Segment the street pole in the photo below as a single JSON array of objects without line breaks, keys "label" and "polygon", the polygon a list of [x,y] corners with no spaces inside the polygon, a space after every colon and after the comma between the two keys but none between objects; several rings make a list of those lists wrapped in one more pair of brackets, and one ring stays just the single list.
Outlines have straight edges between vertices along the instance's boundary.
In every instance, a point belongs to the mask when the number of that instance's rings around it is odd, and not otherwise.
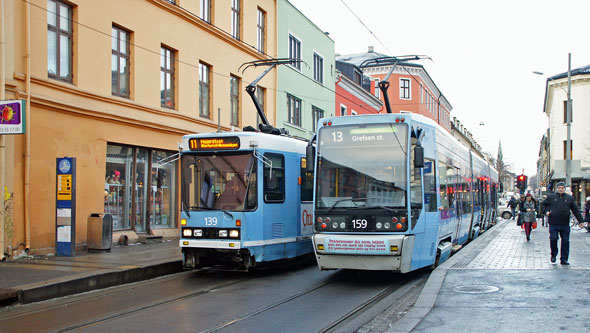
[{"label": "street pole", "polygon": [[571,158],[572,160],[571,151],[571,125],[572,111],[571,88],[571,53],[568,53],[568,80],[567,101],[566,120],[567,130],[566,153],[566,186],[571,188]]}]

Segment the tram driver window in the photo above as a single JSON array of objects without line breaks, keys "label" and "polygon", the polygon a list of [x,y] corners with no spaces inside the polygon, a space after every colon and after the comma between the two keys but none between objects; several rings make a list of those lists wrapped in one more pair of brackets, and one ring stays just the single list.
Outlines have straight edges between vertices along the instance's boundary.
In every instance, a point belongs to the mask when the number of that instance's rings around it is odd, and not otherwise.
[{"label": "tram driver window", "polygon": [[[414,162],[413,160],[414,156],[413,152],[415,145],[414,143],[410,151],[411,157],[412,163],[411,161],[410,178],[410,198],[411,208],[422,209],[422,183],[421,168],[413,168]],[[412,139],[413,143],[417,139]]]},{"label": "tram driver window", "polygon": [[284,159],[284,155],[274,154],[268,154],[264,154],[265,159],[271,163],[265,163],[264,170],[264,201],[268,203],[279,203],[284,202],[285,198]]},{"label": "tram driver window", "polygon": [[[447,195],[447,167],[445,163],[440,161],[439,162],[439,184],[440,186],[439,190],[439,194],[441,206],[440,208],[443,210],[448,210],[449,206]],[[448,187],[452,188],[451,186]]]}]

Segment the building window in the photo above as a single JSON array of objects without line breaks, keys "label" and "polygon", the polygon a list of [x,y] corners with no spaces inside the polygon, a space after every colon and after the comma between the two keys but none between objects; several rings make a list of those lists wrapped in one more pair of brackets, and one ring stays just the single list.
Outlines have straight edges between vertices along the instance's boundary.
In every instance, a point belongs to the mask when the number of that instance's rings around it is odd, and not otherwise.
[{"label": "building window", "polygon": [[289,123],[294,124],[292,125],[300,126],[301,124],[301,100],[289,94],[287,94],[287,99],[288,119]]},{"label": "building window", "polygon": [[240,79],[234,76],[230,76],[230,106],[231,110],[230,121],[230,125],[238,127],[239,123],[239,87]]},{"label": "building window", "polygon": [[205,21],[209,23],[211,23],[211,0],[200,0],[200,18]]},{"label": "building window", "polygon": [[[563,143],[563,159],[566,160],[567,160],[567,155],[566,157],[567,149],[567,140],[564,140]],[[570,140],[570,159],[573,159],[573,140]]]},{"label": "building window", "polygon": [[410,90],[410,79],[401,78],[400,81],[400,98],[403,99],[411,99]]},{"label": "building window", "polygon": [[362,73],[359,71],[355,69],[353,73],[353,81],[359,85],[361,85],[362,81]]},{"label": "building window", "polygon": [[380,98],[380,90],[379,85],[380,79],[376,78],[375,81],[375,93],[374,93],[377,98]]},{"label": "building window", "polygon": [[210,66],[209,66],[201,62],[199,64],[199,115],[202,117],[209,118],[211,117],[210,108],[210,83],[211,73]]},{"label": "building window", "polygon": [[131,147],[113,144],[107,144],[105,184],[104,213],[113,215],[113,228],[116,230],[133,229],[140,232],[144,232],[151,228],[173,227],[176,219],[176,193],[177,171],[176,162],[167,163],[175,153],[171,152],[139,147]]},{"label": "building window", "polygon": [[265,36],[266,16],[266,12],[259,8],[258,7],[257,18],[257,48],[259,52],[264,53],[266,44],[265,41]]},{"label": "building window", "polygon": [[69,82],[72,82],[72,42],[73,38],[72,23],[72,7],[58,0],[48,0],[47,3],[48,8],[47,11],[48,33],[47,37],[48,41],[48,76],[57,79]]},{"label": "building window", "polygon": [[312,128],[312,129],[314,133],[317,129],[318,120],[324,117],[324,110],[321,109],[314,106],[312,106],[312,121],[313,119]]},{"label": "building window", "polygon": [[240,0],[231,0],[231,15],[232,13],[231,22],[231,33],[233,37],[239,40],[241,36],[240,35],[240,23],[241,25],[240,18],[241,11],[240,4]]},{"label": "building window", "polygon": [[161,47],[161,94],[161,106],[167,108],[174,109],[175,106],[174,101],[174,88],[175,90],[174,82],[175,78],[174,65],[174,51],[170,49],[165,47]]},{"label": "building window", "polygon": [[421,104],[424,103],[424,89],[422,84],[420,82],[420,102]]},{"label": "building window", "polygon": [[297,60],[292,62],[291,61],[291,65],[299,70],[301,69],[301,42],[296,38],[292,35],[289,35],[289,58]]},{"label": "building window", "polygon": [[357,115],[357,112],[355,110],[351,110],[351,115],[353,116]]},{"label": "building window", "polygon": [[313,54],[314,75],[314,80],[315,80],[320,83],[323,83],[323,58],[316,53]]},{"label": "building window", "polygon": [[129,85],[130,77],[129,64],[130,60],[129,53],[129,32],[119,27],[113,26],[112,29],[112,58],[111,67],[112,89],[112,94],[115,95],[129,98]]},{"label": "building window", "polygon": [[[265,104],[266,93],[266,89],[260,86],[257,86],[256,92],[256,96],[259,104],[263,113],[266,115]],[[262,122],[261,121],[260,117],[257,111],[257,127],[258,129],[258,125]]]},{"label": "building window", "polygon": [[346,106],[341,104],[340,107],[340,116],[346,116],[347,114],[347,108]]}]

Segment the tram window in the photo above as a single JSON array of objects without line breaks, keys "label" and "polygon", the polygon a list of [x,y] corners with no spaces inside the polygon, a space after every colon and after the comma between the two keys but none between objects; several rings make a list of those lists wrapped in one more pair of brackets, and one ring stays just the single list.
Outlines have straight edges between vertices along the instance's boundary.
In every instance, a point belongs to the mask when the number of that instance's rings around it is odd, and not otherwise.
[{"label": "tram window", "polygon": [[284,156],[277,154],[264,154],[265,158],[270,161],[270,165],[265,164],[264,169],[264,201],[268,203],[277,203],[284,202],[285,198]]},{"label": "tram window", "polygon": [[472,211],[472,196],[470,184],[466,178],[467,177],[461,177],[462,181],[461,185],[462,189],[463,201],[463,213],[471,213]]},{"label": "tram window", "polygon": [[441,209],[445,210],[449,208],[449,205],[447,195],[447,167],[445,163],[440,161],[439,162],[439,194],[441,206]]},{"label": "tram window", "polygon": [[425,159],[425,166],[423,169],[424,195],[424,200],[425,208],[426,212],[437,212],[437,202],[436,179],[436,172],[435,161],[431,159]]},{"label": "tram window", "polygon": [[457,189],[457,180],[456,169],[451,166],[447,166],[446,173],[447,177],[447,200],[449,207],[454,209],[455,207],[455,192]]},{"label": "tram window", "polygon": [[306,202],[313,201],[313,172],[307,171],[306,166],[306,158],[301,158],[301,174],[300,172],[301,182],[300,186],[301,190],[301,201]]}]

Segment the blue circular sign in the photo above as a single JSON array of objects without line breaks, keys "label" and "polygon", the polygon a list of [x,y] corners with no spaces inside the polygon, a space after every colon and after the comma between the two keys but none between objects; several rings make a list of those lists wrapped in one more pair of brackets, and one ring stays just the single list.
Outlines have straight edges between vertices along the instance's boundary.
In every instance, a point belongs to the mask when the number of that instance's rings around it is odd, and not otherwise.
[{"label": "blue circular sign", "polygon": [[65,159],[61,159],[63,160],[60,160],[59,165],[58,164],[59,170],[63,173],[67,173],[69,172],[71,168],[71,164],[69,160]]}]

